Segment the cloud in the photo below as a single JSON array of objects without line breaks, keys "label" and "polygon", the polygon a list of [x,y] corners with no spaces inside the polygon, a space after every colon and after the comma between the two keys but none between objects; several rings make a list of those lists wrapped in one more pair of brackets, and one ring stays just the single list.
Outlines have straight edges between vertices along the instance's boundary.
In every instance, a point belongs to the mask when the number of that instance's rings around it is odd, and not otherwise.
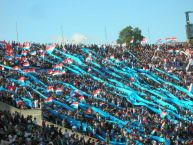
[{"label": "cloud", "polygon": [[68,43],[78,44],[81,43],[86,43],[84,42],[88,40],[88,39],[85,35],[78,33],[73,34],[70,38],[64,37],[62,40],[62,36],[58,35],[55,35],[51,37],[51,42],[54,43],[63,43],[61,42]]},{"label": "cloud", "polygon": [[72,37],[71,39],[72,43],[75,43],[76,44],[85,42],[87,39],[88,38],[84,35],[79,33],[75,33]]}]

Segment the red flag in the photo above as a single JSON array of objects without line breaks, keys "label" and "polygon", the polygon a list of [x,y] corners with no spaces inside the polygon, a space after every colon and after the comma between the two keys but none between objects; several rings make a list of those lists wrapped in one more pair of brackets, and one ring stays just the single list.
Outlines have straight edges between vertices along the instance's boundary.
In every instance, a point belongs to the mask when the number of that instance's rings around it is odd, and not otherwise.
[{"label": "red flag", "polygon": [[20,67],[19,66],[18,66],[11,67],[15,70],[20,70]]},{"label": "red flag", "polygon": [[64,60],[64,63],[68,63],[69,64],[73,63],[73,60],[69,58],[68,58]]},{"label": "red flag", "polygon": [[6,55],[11,56],[13,56],[13,50],[10,44],[6,44],[6,48],[5,46],[6,50],[5,51]]},{"label": "red flag", "polygon": [[87,114],[91,114],[92,112],[91,108],[89,108],[88,107]]}]

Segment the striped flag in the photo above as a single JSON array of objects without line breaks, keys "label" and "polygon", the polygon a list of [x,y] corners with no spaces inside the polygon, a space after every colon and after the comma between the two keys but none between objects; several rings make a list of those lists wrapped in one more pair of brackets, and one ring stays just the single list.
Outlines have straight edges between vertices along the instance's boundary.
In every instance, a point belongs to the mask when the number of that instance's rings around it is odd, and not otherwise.
[{"label": "striped flag", "polygon": [[50,70],[47,70],[48,74],[52,75],[54,71],[52,69],[48,69]]},{"label": "striped flag", "polygon": [[17,80],[20,82],[24,83],[25,79],[25,77],[21,77]]},{"label": "striped flag", "polygon": [[160,113],[161,118],[165,118],[165,117],[167,114],[167,112],[163,111],[162,110],[161,115]]},{"label": "striped flag", "polygon": [[44,100],[44,103],[51,103],[53,101],[52,97],[48,97],[48,98]]},{"label": "striped flag", "polygon": [[23,45],[24,46],[23,49],[25,50],[29,50],[30,48],[30,43],[28,42],[24,42]]},{"label": "striped flag", "polygon": [[15,66],[11,68],[13,68],[13,70],[20,70],[20,67],[19,66]]},{"label": "striped flag", "polygon": [[95,96],[95,97],[100,94],[101,90],[100,89],[96,89],[98,90],[93,91],[93,96]]},{"label": "striped flag", "polygon": [[52,71],[51,73],[53,76],[66,74],[65,70],[61,70],[63,71],[55,70],[57,71]]},{"label": "striped flag", "polygon": [[28,67],[30,65],[28,61],[24,63],[23,62],[23,66]]},{"label": "striped flag", "polygon": [[52,75],[54,76],[59,75],[61,75],[60,71],[58,70],[54,71],[52,71]]},{"label": "striped flag", "polygon": [[85,100],[84,96],[80,96],[79,98],[80,102],[85,102]]},{"label": "striped flag", "polygon": [[57,87],[55,90],[56,94],[61,94],[61,93],[63,89],[62,87]]},{"label": "striped flag", "polygon": [[74,108],[74,109],[78,109],[79,103],[77,102],[73,102],[70,106]]},{"label": "striped flag", "polygon": [[104,102],[100,102],[99,105],[100,107],[106,104]]},{"label": "striped flag", "polygon": [[73,62],[73,60],[69,58],[68,58],[64,60],[64,63],[72,64]]},{"label": "striped flag", "polygon": [[141,41],[141,44],[144,45],[147,43],[147,39],[145,38],[144,37]]},{"label": "striped flag", "polygon": [[46,52],[51,54],[55,48],[56,46],[57,45],[54,44],[46,46]]},{"label": "striped flag", "polygon": [[110,59],[114,59],[114,55],[112,55],[111,54]]},{"label": "striped flag", "polygon": [[63,65],[64,64],[60,63],[53,66],[53,67],[57,69],[62,69]]},{"label": "striped flag", "polygon": [[31,68],[27,69],[24,69],[23,72],[28,73],[32,72],[35,73],[36,72],[35,68]]},{"label": "striped flag", "polygon": [[54,91],[53,86],[48,86],[47,88],[47,92],[53,92]]},{"label": "striped flag", "polygon": [[173,42],[177,40],[177,38],[175,37],[169,37],[165,38],[165,41],[168,42]]},{"label": "striped flag", "polygon": [[29,51],[23,50],[21,54],[21,55],[26,56],[28,52]]}]

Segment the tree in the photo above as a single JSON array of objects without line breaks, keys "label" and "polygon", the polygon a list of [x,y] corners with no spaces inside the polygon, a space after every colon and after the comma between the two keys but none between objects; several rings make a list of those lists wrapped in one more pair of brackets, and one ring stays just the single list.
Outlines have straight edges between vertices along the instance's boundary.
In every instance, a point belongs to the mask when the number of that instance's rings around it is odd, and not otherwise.
[{"label": "tree", "polygon": [[136,27],[137,28],[130,27],[132,26],[128,26],[126,27],[120,31],[119,36],[118,40],[117,38],[117,43],[120,44],[126,43],[127,47],[131,42],[131,40],[133,40],[132,44],[137,45],[135,44],[139,44],[144,37],[142,36],[141,31],[140,29]]}]

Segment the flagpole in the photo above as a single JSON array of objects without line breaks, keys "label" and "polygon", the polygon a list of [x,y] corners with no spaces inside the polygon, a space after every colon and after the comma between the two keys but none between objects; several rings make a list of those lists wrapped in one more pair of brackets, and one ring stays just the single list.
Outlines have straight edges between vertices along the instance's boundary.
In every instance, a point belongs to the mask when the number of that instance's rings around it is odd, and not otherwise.
[{"label": "flagpole", "polygon": [[148,25],[148,35],[149,43],[151,44],[150,36],[150,32],[149,27]]},{"label": "flagpole", "polygon": [[63,26],[61,26],[61,32],[62,44],[64,44],[64,40],[63,31]]},{"label": "flagpole", "polygon": [[18,30],[17,21],[16,24],[16,34],[17,42],[19,42],[18,35]]},{"label": "flagpole", "polygon": [[105,38],[106,44],[108,42],[108,38],[106,26],[105,27]]}]

